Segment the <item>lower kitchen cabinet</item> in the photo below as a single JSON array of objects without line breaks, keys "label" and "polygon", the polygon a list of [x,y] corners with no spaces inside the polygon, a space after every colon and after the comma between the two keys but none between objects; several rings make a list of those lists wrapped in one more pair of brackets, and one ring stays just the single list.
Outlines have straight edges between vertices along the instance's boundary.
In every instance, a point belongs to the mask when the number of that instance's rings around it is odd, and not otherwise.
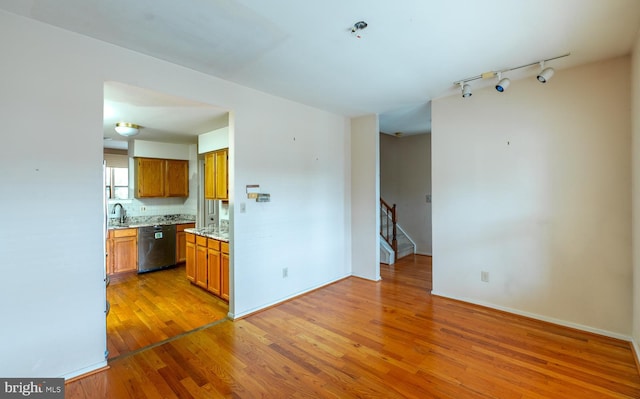
[{"label": "lower kitchen cabinet", "polygon": [[176,263],[181,263],[186,261],[187,254],[186,251],[186,233],[183,231],[187,228],[194,228],[196,224],[192,223],[187,223],[183,224],[178,224],[176,227]]},{"label": "lower kitchen cabinet", "polygon": [[217,296],[221,296],[221,284],[222,286],[220,264],[221,264],[220,242],[214,239],[208,239],[208,258],[207,262],[208,270],[208,280],[207,289],[215,295]]},{"label": "lower kitchen cabinet", "polygon": [[190,233],[186,233],[186,269],[187,279],[193,283],[205,289],[215,295],[227,301],[229,300],[229,244],[218,240],[197,235]]},{"label": "lower kitchen cabinet", "polygon": [[112,274],[126,272],[137,271],[138,262],[137,261],[138,256],[137,239],[137,229],[133,228],[131,229],[117,229],[109,230],[107,241],[107,273]]},{"label": "lower kitchen cabinet", "polygon": [[196,236],[196,260],[195,264],[196,276],[195,281],[196,285],[206,289],[208,284],[208,270],[207,259],[208,255],[207,246],[207,238],[200,236]]},{"label": "lower kitchen cabinet", "polygon": [[221,261],[220,265],[222,286],[221,284],[221,297],[227,301],[229,300],[229,244],[226,242],[221,242]]},{"label": "lower kitchen cabinet", "polygon": [[195,284],[196,272],[196,268],[195,270],[196,262],[196,251],[195,234],[185,233],[185,251],[186,267],[186,271],[187,279]]}]

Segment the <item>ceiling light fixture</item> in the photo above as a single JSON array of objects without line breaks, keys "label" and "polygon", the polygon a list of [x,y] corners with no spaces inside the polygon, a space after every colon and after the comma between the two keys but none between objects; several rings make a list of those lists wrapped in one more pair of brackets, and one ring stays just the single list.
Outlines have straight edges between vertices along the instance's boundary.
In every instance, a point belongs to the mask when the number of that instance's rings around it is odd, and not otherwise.
[{"label": "ceiling light fixture", "polygon": [[460,88],[461,86],[462,96],[463,98],[467,98],[471,96],[472,94],[470,85],[465,82],[459,82]]},{"label": "ceiling light fixture", "polygon": [[497,75],[498,77],[498,82],[495,87],[497,91],[501,93],[503,92],[509,87],[510,83],[510,79],[508,78],[502,78],[501,73],[500,71]]},{"label": "ceiling light fixture", "polygon": [[360,32],[366,28],[367,28],[368,24],[364,21],[359,21],[355,23],[351,29],[351,33],[358,39],[362,37]]},{"label": "ceiling light fixture", "polygon": [[537,76],[537,80],[542,83],[546,83],[553,75],[555,71],[553,68],[549,67],[545,68],[544,65],[544,61],[540,62],[541,71]]},{"label": "ceiling light fixture", "polygon": [[132,123],[122,122],[118,122],[115,126],[115,131],[121,135],[127,137],[129,137],[137,135],[141,126]]},{"label": "ceiling light fixture", "polygon": [[501,78],[501,74],[507,72],[539,64],[542,70],[537,76],[538,81],[545,83],[552,77],[555,71],[552,67],[544,68],[544,63],[547,61],[553,60],[569,56],[572,53],[567,53],[562,55],[527,64],[501,70],[497,72],[491,71],[483,73],[479,75],[453,82],[454,85],[460,85],[462,91],[462,95],[464,98],[471,96],[471,90],[468,82],[476,80],[498,77],[499,82],[495,87],[498,92],[504,92],[510,84],[510,80],[507,78]]}]

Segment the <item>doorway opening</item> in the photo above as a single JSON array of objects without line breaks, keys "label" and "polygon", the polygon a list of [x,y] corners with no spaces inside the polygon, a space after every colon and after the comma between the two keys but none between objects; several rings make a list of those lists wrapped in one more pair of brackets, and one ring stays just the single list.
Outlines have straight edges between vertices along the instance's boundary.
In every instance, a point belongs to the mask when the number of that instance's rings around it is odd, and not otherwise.
[{"label": "doorway opening", "polygon": [[[105,162],[118,163],[117,168],[128,168],[128,195],[123,194],[122,184],[109,181],[110,189],[105,185],[105,240],[106,244],[105,271],[107,278],[107,340],[106,357],[110,360],[226,318],[229,311],[229,304],[191,283],[187,280],[184,260],[177,254],[175,265],[141,274],[138,265],[139,227],[169,223],[177,225],[176,253],[179,254],[179,239],[184,240],[184,233],[180,235],[180,227],[200,227],[199,208],[203,200],[198,165],[198,136],[229,126],[229,111],[215,106],[117,82],[105,82],[103,126]],[[188,160],[188,196],[136,198],[134,157]],[[114,130],[117,122],[125,122],[139,126],[138,134],[131,136],[122,136]],[[107,192],[116,193],[112,186],[120,187],[117,197],[106,198]],[[180,149],[184,155],[173,159],[172,148]],[[113,245],[112,232],[117,231],[120,245]],[[113,265],[119,259],[128,266]],[[141,147],[146,152],[139,156]]]}]

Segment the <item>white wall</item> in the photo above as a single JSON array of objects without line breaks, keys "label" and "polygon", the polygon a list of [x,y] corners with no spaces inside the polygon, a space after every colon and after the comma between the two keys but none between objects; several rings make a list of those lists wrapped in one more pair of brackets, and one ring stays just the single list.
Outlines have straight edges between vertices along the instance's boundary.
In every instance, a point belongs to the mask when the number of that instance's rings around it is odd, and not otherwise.
[{"label": "white wall", "polygon": [[352,119],[351,124],[351,218],[352,264],[352,271],[353,275],[377,281],[380,277],[380,250],[379,233],[380,229],[379,210],[380,189],[379,184],[379,128],[377,115],[370,115]]},{"label": "white wall", "polygon": [[[3,141],[0,151],[2,197],[0,239],[2,281],[0,287],[0,317],[3,321],[2,329],[0,375],[7,377],[50,376],[72,376],[104,365],[105,335],[104,241],[102,191],[102,134],[103,82],[117,81],[230,109],[230,155],[232,242],[232,312],[239,315],[351,274],[346,219],[350,204],[345,204],[349,187],[343,183],[350,177],[346,159],[349,129],[345,118],[261,93],[159,60],[0,11],[0,36],[14,39],[0,41],[2,88],[0,95]],[[273,196],[270,203],[260,204],[242,199],[245,185],[255,183]],[[240,214],[235,199],[246,202],[247,212]],[[281,268],[289,267],[289,277],[283,280]]]},{"label": "white wall", "polygon": [[198,153],[202,154],[220,149],[227,148],[229,147],[229,127],[224,127],[205,133],[198,136]]},{"label": "white wall", "polygon": [[138,140],[132,140],[129,144],[129,157],[142,157],[168,159],[189,160],[191,144],[179,144]]},{"label": "white wall", "polygon": [[427,203],[426,196],[431,193],[431,134],[426,134],[398,137],[380,133],[380,187],[382,198],[390,204],[397,204],[398,223],[416,244],[416,252],[420,254],[431,255],[432,249],[431,224],[431,203]]},{"label": "white wall", "polygon": [[[630,120],[630,59],[624,57],[566,70],[559,70],[551,81],[543,85],[533,77],[513,82],[507,93],[499,94],[493,88],[475,89],[471,98],[465,99],[458,95],[433,101],[432,161],[433,197],[433,279],[434,293],[506,309],[607,334],[630,337],[632,316]],[[480,282],[481,270],[490,272],[490,283]]]},{"label": "white wall", "polygon": [[631,148],[632,158],[632,185],[633,239],[633,300],[632,335],[636,350],[636,355],[640,357],[640,242],[640,31],[639,33],[632,53],[631,70],[631,104],[632,144]]}]

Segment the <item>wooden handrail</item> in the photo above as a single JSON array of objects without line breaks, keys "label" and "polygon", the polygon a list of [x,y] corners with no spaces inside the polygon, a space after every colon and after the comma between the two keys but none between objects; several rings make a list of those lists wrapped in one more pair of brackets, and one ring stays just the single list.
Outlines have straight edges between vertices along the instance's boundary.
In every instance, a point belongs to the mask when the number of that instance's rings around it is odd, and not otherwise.
[{"label": "wooden handrail", "polygon": [[[380,216],[381,220],[380,229],[380,234],[391,247],[397,254],[397,227],[396,204],[390,205],[380,197]],[[384,225],[381,221],[386,218],[386,222]],[[391,232],[389,231],[391,227]]]}]

